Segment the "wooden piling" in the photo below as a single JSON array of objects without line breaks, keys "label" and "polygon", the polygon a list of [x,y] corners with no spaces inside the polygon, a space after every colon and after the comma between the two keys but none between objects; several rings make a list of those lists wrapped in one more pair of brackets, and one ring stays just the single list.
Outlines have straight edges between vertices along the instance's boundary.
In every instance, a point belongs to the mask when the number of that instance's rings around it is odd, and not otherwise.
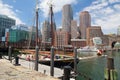
[{"label": "wooden piling", "polygon": [[2,54],[0,52],[0,59],[2,59]]},{"label": "wooden piling", "polygon": [[105,71],[105,80],[117,80],[117,73],[115,69],[114,68],[114,59],[111,57],[110,56],[107,60],[107,69]]},{"label": "wooden piling", "polygon": [[114,69],[114,59],[110,57],[107,59],[107,68],[110,69]]},{"label": "wooden piling", "polygon": [[63,80],[70,80],[71,67],[69,66],[64,66],[64,73]]},{"label": "wooden piling", "polygon": [[17,66],[21,65],[19,63],[19,57],[17,55],[15,58],[15,64],[13,65]]},{"label": "wooden piling", "polygon": [[9,46],[8,55],[8,60],[12,61],[11,60],[11,48],[12,50],[11,46]]},{"label": "wooden piling", "polygon": [[74,51],[74,71],[76,75],[77,72],[77,48],[75,46]]},{"label": "wooden piling", "polygon": [[51,58],[50,56],[51,60],[50,66],[51,64],[50,71],[50,75],[53,76],[54,76],[54,47],[52,45],[51,50]]},{"label": "wooden piling", "polygon": [[36,45],[36,49],[35,60],[35,66],[34,70],[38,71],[38,63],[39,59],[38,55],[39,51],[39,47],[37,46]]}]

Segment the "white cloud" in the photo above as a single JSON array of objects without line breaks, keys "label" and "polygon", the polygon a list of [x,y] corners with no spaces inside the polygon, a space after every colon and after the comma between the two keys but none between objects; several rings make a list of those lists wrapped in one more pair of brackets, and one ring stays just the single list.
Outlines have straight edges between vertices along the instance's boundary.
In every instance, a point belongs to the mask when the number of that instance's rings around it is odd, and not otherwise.
[{"label": "white cloud", "polygon": [[[0,0],[0,14],[4,15],[8,15],[7,16],[12,18],[16,20],[16,24],[23,24],[23,23],[17,16],[17,12],[16,14],[13,10],[13,6],[3,3],[2,0]],[[15,11],[18,12],[18,10]]]},{"label": "white cloud", "polygon": [[113,34],[113,32],[116,33],[117,29],[117,28],[120,24],[120,0],[100,0],[102,1],[98,0],[94,2],[91,4],[91,5],[83,9],[83,11],[89,11],[92,19],[92,25],[96,25],[101,26],[102,29],[104,33],[108,33],[112,32]]},{"label": "white cloud", "polygon": [[108,4],[108,2],[104,2],[104,3],[96,1],[94,2],[93,2],[91,6],[84,8],[84,11],[87,11],[85,10],[90,11],[99,10],[107,6]]},{"label": "white cloud", "polygon": [[115,6],[114,4],[114,7],[116,10],[120,10],[120,4],[116,4]]},{"label": "white cloud", "polygon": [[110,2],[108,3],[113,3],[120,2],[119,0],[107,0]]},{"label": "white cloud", "polygon": [[62,26],[58,26],[58,29],[62,28]]},{"label": "white cloud", "polygon": [[[76,4],[77,2],[77,0],[52,0],[52,4],[55,6],[53,7],[54,13],[60,12],[62,9],[63,5],[68,4]],[[49,4],[51,3],[50,0],[40,0],[40,8],[43,13],[44,17],[47,17],[49,12]]]},{"label": "white cloud", "polygon": [[13,0],[14,4],[16,1],[17,0]]}]

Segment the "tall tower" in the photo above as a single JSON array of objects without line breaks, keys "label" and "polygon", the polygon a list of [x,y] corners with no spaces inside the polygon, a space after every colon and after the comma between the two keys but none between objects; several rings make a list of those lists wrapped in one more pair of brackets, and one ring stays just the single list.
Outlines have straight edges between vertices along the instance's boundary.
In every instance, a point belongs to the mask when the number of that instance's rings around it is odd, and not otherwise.
[{"label": "tall tower", "polygon": [[50,34],[51,31],[50,24],[48,21],[45,21],[42,26],[42,42],[50,42],[51,35]]},{"label": "tall tower", "polygon": [[70,4],[67,4],[63,6],[62,13],[62,25],[63,31],[65,31],[71,33],[71,20],[73,20],[73,14],[72,9]]},{"label": "tall tower", "polygon": [[77,28],[77,21],[73,20],[71,22],[71,39],[73,39],[77,38],[78,29]]},{"label": "tall tower", "polygon": [[86,31],[87,27],[90,27],[91,25],[91,17],[88,11],[84,11],[80,13],[80,25],[81,37],[82,39],[86,39]]}]

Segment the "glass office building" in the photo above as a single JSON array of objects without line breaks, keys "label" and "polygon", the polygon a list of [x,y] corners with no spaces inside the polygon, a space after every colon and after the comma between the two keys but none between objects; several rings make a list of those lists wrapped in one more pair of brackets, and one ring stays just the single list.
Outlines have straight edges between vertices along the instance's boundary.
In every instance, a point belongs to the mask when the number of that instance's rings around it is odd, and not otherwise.
[{"label": "glass office building", "polygon": [[5,36],[5,31],[6,27],[8,29],[12,28],[10,27],[16,24],[14,23],[17,22],[13,19],[9,17],[4,15],[0,15],[0,42],[3,36]]}]

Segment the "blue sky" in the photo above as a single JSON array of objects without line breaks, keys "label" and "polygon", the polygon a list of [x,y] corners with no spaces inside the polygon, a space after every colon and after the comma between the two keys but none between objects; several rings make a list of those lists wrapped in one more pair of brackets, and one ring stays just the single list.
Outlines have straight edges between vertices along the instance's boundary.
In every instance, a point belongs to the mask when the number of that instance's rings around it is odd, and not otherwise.
[{"label": "blue sky", "polygon": [[[89,11],[89,12],[91,16],[92,22],[91,20],[92,26],[101,26],[103,33],[107,34],[108,33],[116,33],[117,31],[117,29],[120,24],[120,0],[39,0],[39,9],[40,7],[39,14],[39,21],[41,24],[44,20],[48,19],[48,14],[49,8],[48,3],[50,3],[51,2],[54,6],[54,17],[57,27],[61,27],[61,16],[62,18],[61,12],[63,5],[67,4],[71,4],[73,11],[74,19],[78,21],[78,25],[79,23],[79,15],[81,11]],[[25,24],[29,26],[33,25],[34,24],[35,12],[35,8],[36,0],[0,0],[0,14],[3,14],[15,19],[18,25],[19,24]]]}]

